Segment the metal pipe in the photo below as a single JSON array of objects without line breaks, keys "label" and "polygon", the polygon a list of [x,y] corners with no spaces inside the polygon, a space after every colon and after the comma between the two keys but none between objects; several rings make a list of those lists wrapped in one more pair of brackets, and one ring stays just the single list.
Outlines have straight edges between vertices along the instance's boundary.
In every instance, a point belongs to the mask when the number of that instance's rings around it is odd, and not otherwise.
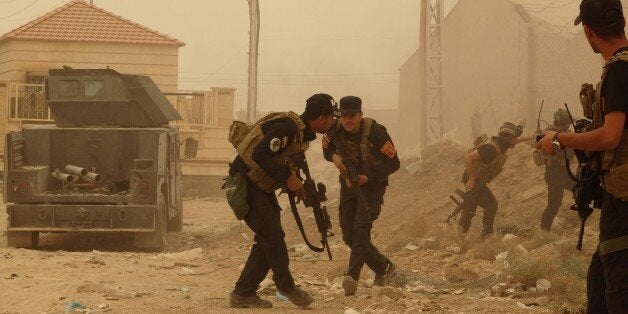
[{"label": "metal pipe", "polygon": [[65,169],[69,174],[72,174],[78,176],[86,176],[88,172],[88,170],[87,169],[72,165],[67,165],[66,164]]},{"label": "metal pipe", "polygon": [[87,172],[87,174],[82,177],[84,177],[88,178],[90,180],[97,182],[101,182],[102,180],[102,176],[96,173],[91,172]]},{"label": "metal pipe", "polygon": [[54,178],[59,180],[63,182],[70,183],[75,181],[76,179],[76,177],[70,174],[67,174],[60,171],[62,170],[56,169],[55,171],[51,172],[51,176]]}]

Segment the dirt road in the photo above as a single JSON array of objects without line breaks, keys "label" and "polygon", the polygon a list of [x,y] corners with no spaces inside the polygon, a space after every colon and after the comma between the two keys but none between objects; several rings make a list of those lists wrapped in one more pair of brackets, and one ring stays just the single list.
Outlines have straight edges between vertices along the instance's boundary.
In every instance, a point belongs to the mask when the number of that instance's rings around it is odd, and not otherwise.
[{"label": "dirt road", "polygon": [[[110,235],[85,233],[69,234],[43,234],[36,250],[7,248],[4,231],[0,239],[0,313],[58,313],[70,308],[84,306],[84,312],[137,313],[171,313],[192,312],[197,313],[236,312],[228,308],[228,295],[248,254],[252,236],[247,227],[235,220],[225,202],[219,198],[205,198],[185,201],[184,231],[168,235],[169,244],[165,252],[137,252],[132,246],[131,235],[119,234]],[[331,262],[323,255],[316,255],[299,245],[302,241],[295,231],[293,218],[287,213],[284,218],[288,244],[291,249],[291,267],[298,283],[313,293],[316,299],[312,308],[317,312],[342,313],[348,308],[363,312],[377,312],[461,311],[468,312],[489,311],[506,312],[531,311],[548,311],[542,306],[533,306],[524,311],[521,300],[490,297],[488,290],[476,289],[471,286],[455,285],[447,282],[446,273],[451,274],[452,265],[462,270],[458,272],[463,280],[491,275],[496,268],[495,263],[474,261],[470,263],[460,260],[460,255],[440,250],[424,250],[390,249],[388,253],[398,263],[403,289],[370,289],[364,285],[373,275],[368,271],[364,272],[364,281],[356,297],[344,297],[338,281],[347,262],[348,251],[336,235],[331,241],[335,259]],[[259,290],[261,295],[274,302],[274,308],[264,312],[286,311],[291,312],[302,311],[288,302],[278,300],[272,287]],[[4,206],[0,211],[0,230],[7,230]],[[479,285],[491,285],[492,276]],[[473,273],[472,277],[464,278],[466,273]],[[337,211],[331,206],[332,217]],[[380,234],[386,234],[386,230],[380,230]]]}]

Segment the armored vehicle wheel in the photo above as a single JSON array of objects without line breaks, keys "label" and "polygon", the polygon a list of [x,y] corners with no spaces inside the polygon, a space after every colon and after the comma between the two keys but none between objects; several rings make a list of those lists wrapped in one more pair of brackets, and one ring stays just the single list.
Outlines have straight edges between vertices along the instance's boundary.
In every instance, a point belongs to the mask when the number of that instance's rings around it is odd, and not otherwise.
[{"label": "armored vehicle wheel", "polygon": [[39,232],[23,231],[7,231],[7,244],[9,247],[24,248],[33,248],[37,246],[39,241]]},{"label": "armored vehicle wheel", "polygon": [[168,220],[168,231],[179,232],[183,230],[183,209],[181,208],[177,210],[175,217],[172,218]]},{"label": "armored vehicle wheel", "polygon": [[151,233],[143,232],[135,233],[134,240],[134,245],[138,248],[158,250],[164,249],[167,243],[166,235],[168,222],[167,205],[164,195],[160,193],[159,207],[155,217],[155,231]]}]

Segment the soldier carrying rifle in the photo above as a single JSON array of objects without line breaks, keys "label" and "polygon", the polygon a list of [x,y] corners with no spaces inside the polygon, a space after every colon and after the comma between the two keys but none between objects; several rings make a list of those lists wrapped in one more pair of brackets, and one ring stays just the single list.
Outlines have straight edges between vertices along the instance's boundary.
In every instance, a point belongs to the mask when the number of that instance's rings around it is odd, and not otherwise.
[{"label": "soldier carrying rifle", "polygon": [[361,98],[353,96],[345,96],[340,101],[340,111],[341,117],[324,137],[322,142],[325,158],[334,163],[341,173],[340,178],[341,189],[340,196],[339,218],[344,241],[351,249],[348,269],[342,284],[346,296],[354,295],[357,290],[357,283],[364,263],[375,272],[374,285],[382,286],[394,269],[393,263],[383,255],[377,249],[371,242],[371,230],[373,222],[379,216],[386,188],[388,184],[388,176],[398,170],[401,165],[394,145],[384,126],[369,118],[364,118],[361,108]]},{"label": "soldier carrying rifle", "polygon": [[256,292],[261,282],[272,269],[273,279],[278,290],[297,306],[309,306],[313,301],[312,295],[296,286],[289,268],[289,259],[280,217],[280,208],[274,191],[284,186],[293,193],[302,198],[304,194],[304,186],[295,172],[291,170],[288,159],[290,155],[301,153],[308,147],[308,143],[316,138],[316,133],[325,133],[333,123],[333,98],[326,94],[316,94],[307,99],[305,109],[302,115],[291,112],[272,113],[259,120],[251,127],[234,123],[230,130],[229,139],[236,148],[238,154],[231,165],[225,184],[228,201],[238,219],[243,219],[255,234],[250,254],[230,296],[230,307],[239,308],[265,308],[272,307],[272,303],[257,296]]},{"label": "soldier carrying rifle", "polygon": [[493,233],[493,226],[498,207],[498,203],[495,197],[486,184],[492,180],[501,173],[507,158],[506,151],[518,144],[530,140],[530,137],[521,137],[523,130],[521,126],[515,126],[513,123],[507,122],[499,129],[498,135],[489,139],[486,135],[482,135],[474,141],[475,148],[464,156],[465,173],[462,180],[465,185],[465,191],[463,195],[463,200],[458,206],[452,215],[455,215],[456,211],[461,211],[461,216],[458,222],[462,233],[466,234],[470,228],[472,219],[475,215],[477,207],[480,206],[484,209],[483,222],[482,238],[489,236]]},{"label": "soldier carrying rifle", "polygon": [[[599,245],[591,260],[587,276],[587,313],[625,313],[628,308],[628,215],[628,124],[626,120],[628,109],[628,42],[625,33],[626,22],[620,0],[583,0],[580,5],[580,13],[574,22],[575,25],[582,24],[585,35],[593,51],[601,54],[605,62],[600,83],[594,90],[591,84],[583,84],[580,95],[583,107],[584,116],[592,120],[592,129],[574,133],[546,131],[537,146],[545,153],[551,155],[561,151],[566,147],[574,148],[580,164],[579,173],[592,173],[584,178],[580,175],[574,194],[576,201],[576,208],[581,218],[585,219],[591,211],[590,204],[601,203]],[[588,152],[585,156],[579,152]]]}]

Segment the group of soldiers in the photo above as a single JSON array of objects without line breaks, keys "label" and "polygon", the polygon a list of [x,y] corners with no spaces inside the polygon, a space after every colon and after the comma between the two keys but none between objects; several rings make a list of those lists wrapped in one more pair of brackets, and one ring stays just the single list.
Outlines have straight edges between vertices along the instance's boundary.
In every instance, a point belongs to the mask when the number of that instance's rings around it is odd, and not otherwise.
[{"label": "group of soldiers", "polygon": [[[249,257],[230,297],[230,306],[237,308],[269,308],[273,304],[256,296],[256,290],[269,271],[273,270],[273,277],[277,290],[297,306],[307,306],[313,302],[312,296],[306,291],[296,286],[288,267],[289,259],[280,218],[281,209],[274,191],[282,186],[301,199],[305,198],[302,182],[288,161],[291,155],[305,151],[316,137],[316,133],[323,134],[322,143],[324,157],[339,169],[340,193],[339,218],[343,241],[351,248],[348,269],[341,283],[347,297],[356,294],[361,270],[365,264],[376,274],[373,285],[382,286],[395,269],[394,264],[373,245],[370,238],[373,221],[379,216],[388,184],[388,176],[401,168],[396,149],[385,127],[372,119],[363,117],[361,98],[354,96],[346,96],[339,100],[339,113],[333,98],[327,94],[319,93],[307,99],[305,109],[302,115],[291,112],[269,114],[253,125],[237,147],[238,155],[231,164],[230,177],[242,173],[246,174],[248,212],[242,218],[255,234]],[[352,190],[353,181],[349,181],[347,163],[352,165],[358,173],[355,183],[362,189],[366,204],[362,204]],[[338,145],[343,147],[343,152],[339,152]]]},{"label": "group of soldiers", "polygon": [[[363,117],[360,98],[353,96],[343,97],[339,103],[339,114],[335,113],[334,99],[326,94],[316,94],[307,99],[304,112],[300,115],[290,112],[272,114],[255,123],[237,143],[238,154],[230,168],[230,177],[241,176],[244,193],[239,207],[227,196],[238,218],[243,219],[255,234],[250,254],[230,296],[229,306],[237,308],[269,308],[273,303],[258,297],[256,290],[271,269],[277,290],[297,306],[308,306],[315,300],[309,293],[296,285],[290,271],[288,253],[281,224],[280,210],[275,191],[282,187],[301,198],[305,197],[301,180],[288,161],[290,154],[305,151],[317,134],[322,134],[323,156],[335,165],[340,174],[340,196],[339,217],[343,240],[351,250],[348,266],[342,284],[346,296],[355,295],[362,267],[366,264],[375,274],[374,285],[384,285],[395,270],[393,262],[378,251],[371,241],[371,229],[381,210],[388,181],[388,176],[399,169],[400,164],[396,149],[385,127],[371,119]],[[540,229],[549,230],[561,204],[564,191],[579,183],[567,175],[563,151],[571,149],[581,152],[592,160],[584,166],[593,167],[599,176],[600,232],[600,242],[589,267],[587,278],[587,313],[622,313],[628,309],[628,200],[628,123],[628,40],[625,34],[625,20],[620,0],[583,0],[574,25],[582,24],[587,39],[595,53],[600,53],[606,62],[600,84],[595,88],[582,88],[581,95],[585,116],[593,121],[591,130],[569,132],[571,120],[563,109],[554,114],[553,124],[538,137],[524,136],[522,128],[508,122],[501,126],[496,137],[478,137],[473,149],[464,156],[464,194],[459,225],[463,234],[468,231],[478,206],[484,208],[482,238],[492,234],[498,203],[487,184],[501,172],[506,161],[506,151],[519,143],[534,140],[540,154],[539,165],[545,166],[545,178],[548,188],[548,202],[541,218]],[[366,205],[353,192],[353,184],[358,184],[365,193]],[[355,166],[358,174],[355,180],[349,180],[347,162]],[[338,149],[338,144],[347,149],[341,153]]]}]

